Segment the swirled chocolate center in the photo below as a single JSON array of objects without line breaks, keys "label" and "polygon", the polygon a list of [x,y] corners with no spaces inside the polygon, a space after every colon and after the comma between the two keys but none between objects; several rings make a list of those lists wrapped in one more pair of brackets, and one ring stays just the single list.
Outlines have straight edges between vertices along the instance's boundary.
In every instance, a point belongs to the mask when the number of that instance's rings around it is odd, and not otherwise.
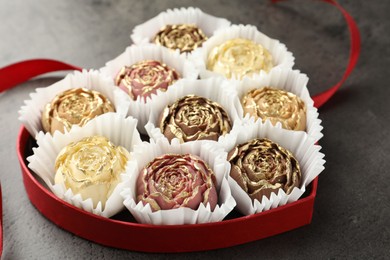
[{"label": "swirled chocolate center", "polygon": [[225,110],[218,104],[206,98],[193,95],[188,95],[183,97],[174,103],[165,107],[160,116],[160,131],[170,140],[177,138],[182,142],[201,140],[218,140],[219,136],[227,134],[231,129],[231,122],[229,117]]},{"label": "swirled chocolate center", "polygon": [[291,152],[268,139],[263,139],[254,139],[243,144],[238,145],[229,152],[228,156],[228,160],[231,164],[231,168],[230,175],[249,196],[253,200],[261,201],[263,196],[269,197],[272,192],[277,193],[279,189],[283,189],[289,195],[295,187],[299,187],[301,180],[301,173],[299,163],[294,157]]},{"label": "swirled chocolate center", "polygon": [[207,40],[207,36],[202,32],[202,30],[195,25],[191,24],[176,24],[174,25],[167,25],[162,28],[153,38],[153,42],[159,45],[161,45],[171,49],[179,49],[181,53],[186,52],[190,52],[201,46]]}]

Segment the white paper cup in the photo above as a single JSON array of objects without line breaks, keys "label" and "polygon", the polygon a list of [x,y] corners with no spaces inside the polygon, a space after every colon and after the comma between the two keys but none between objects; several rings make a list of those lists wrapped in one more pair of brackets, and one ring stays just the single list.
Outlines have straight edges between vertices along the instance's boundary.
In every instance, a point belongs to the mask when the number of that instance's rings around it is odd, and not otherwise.
[{"label": "white paper cup", "polygon": [[[132,155],[133,160],[130,163],[129,169],[130,179],[130,185],[121,193],[124,199],[124,204],[136,219],[140,223],[160,225],[177,225],[203,223],[222,221],[227,214],[234,208],[236,204],[231,194],[227,179],[227,174],[230,169],[230,165],[226,160],[226,154],[220,146],[216,146],[214,142],[200,141],[182,144],[174,141],[170,144],[167,140],[161,139],[156,142],[144,143],[136,146]],[[213,171],[216,176],[217,183],[218,203],[212,212],[209,204],[205,206],[202,202],[197,210],[184,207],[167,210],[152,211],[148,203],[144,206],[142,202],[136,202],[136,182],[141,169],[157,157],[166,154],[186,154],[188,153],[200,157]]]},{"label": "white paper cup", "polygon": [[280,128],[275,128],[268,120],[264,125],[257,121],[256,123],[248,122],[239,129],[235,129],[230,136],[226,138],[221,142],[226,152],[230,151],[237,145],[242,144],[255,138],[267,138],[290,151],[299,163],[302,175],[301,183],[299,188],[294,188],[292,192],[288,195],[281,189],[276,193],[271,193],[270,198],[263,196],[261,201],[256,200],[252,201],[248,194],[238,185],[236,181],[229,176],[228,178],[232,193],[237,203],[237,208],[242,214],[247,215],[257,213],[281,206],[299,199],[305,191],[307,186],[316,177],[323,171],[325,162],[324,158],[324,154],[320,152],[321,146],[315,144],[315,140],[303,132],[299,131],[290,131]]},{"label": "white paper cup", "polygon": [[[294,65],[294,58],[292,53],[288,51],[286,46],[277,40],[269,38],[269,37],[259,31],[255,26],[249,25],[232,25],[232,26],[218,30],[215,34],[204,43],[200,49],[194,51],[191,58],[199,69],[201,78],[217,77],[224,77],[222,74],[208,70],[206,65],[209,53],[211,52],[213,48],[220,45],[229,40],[237,38],[241,38],[253,41],[254,42],[260,44],[269,51],[273,58],[274,66],[273,68],[283,67],[284,68],[292,68]],[[250,76],[245,76],[246,77],[250,77],[267,73],[263,70],[259,73],[255,73]],[[234,76],[231,80],[235,80]]]},{"label": "white paper cup", "polygon": [[82,72],[76,71],[67,75],[65,78],[45,88],[37,88],[35,92],[30,94],[31,99],[24,101],[25,105],[19,110],[19,119],[24,125],[31,135],[35,138],[39,131],[43,131],[41,123],[41,117],[45,106],[53,100],[55,96],[69,89],[78,88],[84,88],[97,91],[104,95],[114,105],[116,112],[124,117],[127,113],[129,105],[129,98],[113,86],[112,81],[95,70],[83,70]]},{"label": "white paper cup", "polygon": [[[192,94],[206,98],[207,98],[219,104],[227,113],[231,121],[233,127],[241,123],[241,119],[238,112],[238,108],[240,105],[234,85],[227,81],[220,78],[209,78],[211,79],[199,80],[185,80],[178,82],[175,88],[170,89],[166,92],[161,94],[158,99],[155,99],[151,104],[151,111],[148,122],[145,127],[148,134],[153,140],[163,139],[167,139],[160,130],[158,121],[161,114],[165,107],[173,103],[179,99],[187,95]],[[224,136],[220,136],[219,140],[225,138],[229,133]]]},{"label": "white paper cup", "polygon": [[[308,77],[297,70],[286,69],[282,68],[274,68],[270,73],[255,77],[245,79],[236,83],[237,91],[240,101],[250,90],[257,89],[264,87],[272,87],[290,92],[296,95],[302,99],[306,106],[306,133],[317,141],[323,137],[321,121],[318,117],[319,116],[317,108],[314,107],[314,103],[307,88]],[[241,117],[252,117],[248,114],[244,115],[242,107],[241,105],[238,111]],[[281,123],[278,123],[274,126],[281,128]]]},{"label": "white paper cup", "polygon": [[84,127],[73,126],[70,131],[65,133],[55,132],[53,136],[48,133],[39,132],[37,139],[38,148],[33,148],[33,155],[27,158],[29,168],[35,172],[46,184],[49,188],[56,196],[73,205],[91,213],[105,217],[110,217],[123,210],[123,199],[120,194],[124,187],[129,185],[129,175],[127,172],[129,162],[127,163],[125,172],[121,173],[121,181],[115,188],[103,207],[101,202],[94,206],[91,198],[83,200],[80,194],[73,194],[72,190],[65,187],[64,184],[55,184],[54,180],[55,174],[55,162],[58,155],[63,148],[72,142],[76,142],[86,137],[97,135],[104,136],[117,146],[122,146],[130,152],[133,150],[133,146],[142,142],[139,135],[138,131],[136,130],[137,120],[131,117],[125,118],[115,113],[107,113],[91,120]]},{"label": "white paper cup", "polygon": [[160,14],[144,23],[137,26],[133,29],[131,36],[132,41],[137,45],[142,45],[150,43],[159,30],[166,25],[183,24],[194,24],[204,32],[207,37],[211,37],[215,31],[219,29],[228,27],[231,24],[228,20],[210,15],[203,12],[198,8],[188,7],[190,8],[181,8],[169,9],[164,12],[161,12]]},{"label": "white paper cup", "polygon": [[[105,67],[101,68],[100,70],[103,75],[107,76],[112,80],[112,84],[114,84],[114,79],[122,67],[126,66],[130,66],[140,61],[147,60],[157,60],[176,70],[179,74],[181,79],[180,79],[167,88],[172,88],[183,79],[197,79],[199,74],[194,64],[186,59],[185,55],[180,54],[179,51],[173,51],[161,46],[150,45],[146,46],[129,46],[124,52],[114,59],[106,63]],[[149,113],[151,112],[150,101],[159,97],[164,92],[157,89],[157,93],[152,95],[144,100],[144,98],[139,96],[136,100],[130,100],[129,104],[128,115],[137,118],[139,121],[139,131],[146,134],[144,127],[148,119]]]}]

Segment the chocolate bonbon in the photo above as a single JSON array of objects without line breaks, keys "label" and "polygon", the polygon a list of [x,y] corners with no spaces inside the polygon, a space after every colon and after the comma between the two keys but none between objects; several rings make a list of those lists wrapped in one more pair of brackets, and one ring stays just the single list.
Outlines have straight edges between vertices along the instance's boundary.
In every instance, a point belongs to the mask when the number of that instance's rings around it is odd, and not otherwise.
[{"label": "chocolate bonbon", "polygon": [[176,24],[172,25],[170,24],[163,27],[154,37],[152,41],[157,44],[172,49],[178,49],[182,52],[190,52],[194,50],[199,47],[201,47],[203,42],[207,40],[207,36],[202,32],[202,30],[195,25],[191,24]]},{"label": "chocolate bonbon", "polygon": [[64,130],[69,131],[73,124],[74,125],[83,126],[90,120],[99,115],[109,112],[115,112],[115,109],[111,102],[104,96],[100,93],[96,91],[83,88],[76,88],[67,90],[59,94],[50,102],[44,108],[41,119],[42,126],[45,132],[49,132],[52,134],[56,131],[64,132]]},{"label": "chocolate bonbon", "polygon": [[130,66],[125,66],[121,68],[117,75],[115,79],[115,84],[127,93],[135,101],[139,96],[145,99],[153,94],[156,94],[157,90],[165,91],[167,88],[180,78],[180,76],[176,71],[176,70],[170,67],[165,64],[155,60],[142,60]]},{"label": "chocolate bonbon", "polygon": [[306,128],[306,106],[303,100],[294,94],[280,89],[267,87],[257,89],[253,89],[243,96],[241,103],[243,108],[244,114],[248,114],[252,116],[256,119],[260,118],[263,122],[268,119],[274,125],[279,122],[280,122],[283,128],[290,130],[304,131]]},{"label": "chocolate bonbon", "polygon": [[126,149],[120,146],[116,146],[103,136],[92,136],[81,139],[80,141],[71,143],[62,149],[56,159],[55,166],[56,172],[54,180],[56,184],[63,184],[67,189],[71,189],[74,194],[80,194],[84,200],[91,198],[95,208],[100,201],[103,208],[108,198],[112,193],[116,186],[120,181],[120,174],[124,172],[127,161],[130,159],[130,154]]},{"label": "chocolate bonbon", "polygon": [[250,40],[241,38],[234,38],[212,48],[208,55],[206,66],[208,70],[224,75],[228,79],[234,78],[241,79],[245,76],[250,76],[261,71],[269,72],[274,65],[272,56],[268,50],[261,45]]},{"label": "chocolate bonbon", "polygon": [[279,189],[283,189],[286,194],[290,194],[295,187],[299,187],[302,175],[299,164],[291,152],[271,140],[264,138],[257,138],[236,146],[228,154],[228,160],[231,164],[230,175],[237,183],[249,196],[253,200],[262,201],[263,196],[270,198],[270,194],[273,192],[277,193]]},{"label": "chocolate bonbon", "polygon": [[156,158],[142,169],[137,179],[137,202],[142,201],[143,205],[150,204],[152,211],[173,209],[182,207],[186,207],[196,210],[202,202],[206,207],[209,203],[212,212],[218,203],[218,197],[216,187],[216,178],[213,172],[202,159],[197,156],[189,154],[166,154]]},{"label": "chocolate bonbon", "polygon": [[159,124],[161,132],[171,141],[174,138],[178,138],[182,143],[185,142],[199,140],[213,140],[217,141],[219,137],[226,134],[231,130],[232,124],[227,112],[218,104],[206,98],[194,95],[188,95],[181,98],[172,104],[165,107],[160,116]]}]

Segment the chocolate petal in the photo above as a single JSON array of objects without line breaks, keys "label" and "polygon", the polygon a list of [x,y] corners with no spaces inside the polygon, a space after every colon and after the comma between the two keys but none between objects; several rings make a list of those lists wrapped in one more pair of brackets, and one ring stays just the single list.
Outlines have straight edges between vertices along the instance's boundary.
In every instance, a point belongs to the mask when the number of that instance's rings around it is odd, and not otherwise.
[{"label": "chocolate petal", "polygon": [[170,142],[173,138],[178,138],[182,143],[185,142],[186,137],[182,130],[182,129],[175,127],[175,125],[168,125],[165,129],[163,133],[167,138]]},{"label": "chocolate petal", "polygon": [[159,193],[153,193],[148,196],[147,200],[153,200],[159,207],[159,209],[156,209],[155,205],[153,205],[153,209],[155,210],[164,209],[171,209],[179,207],[179,205],[173,200],[163,195],[165,194]]},{"label": "chocolate petal", "polygon": [[192,195],[185,200],[183,204],[184,207],[187,207],[192,209],[195,210],[199,207],[200,202],[204,201],[203,200],[203,194],[206,188],[205,188],[203,184],[202,186],[198,186],[193,190],[192,191]]},{"label": "chocolate petal", "polygon": [[192,140],[209,140],[218,141],[219,136],[220,136],[217,132],[213,132],[209,133],[200,132],[193,136],[196,136],[196,138],[192,138]]},{"label": "chocolate petal", "polygon": [[203,204],[207,206],[208,202],[210,204],[210,208],[212,212],[213,211],[218,203],[218,197],[216,187],[217,186],[213,185],[211,187],[207,189],[204,193],[204,199]]},{"label": "chocolate petal", "polygon": [[232,165],[231,168],[230,176],[234,179],[241,188],[246,192],[248,191],[247,183],[244,179],[244,177],[241,170],[238,166],[234,165]]},{"label": "chocolate petal", "polygon": [[272,192],[277,192],[280,187],[271,187],[263,186],[263,187],[254,191],[253,193],[249,194],[249,195],[252,200],[256,199],[257,200],[260,202],[262,201],[262,197],[265,196],[268,198],[270,198]]}]

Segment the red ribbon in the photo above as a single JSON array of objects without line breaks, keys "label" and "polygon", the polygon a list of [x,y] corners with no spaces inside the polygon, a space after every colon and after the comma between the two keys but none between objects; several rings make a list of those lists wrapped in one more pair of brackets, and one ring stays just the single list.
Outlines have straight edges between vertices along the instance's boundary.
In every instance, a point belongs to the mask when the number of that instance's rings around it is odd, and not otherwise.
[{"label": "red ribbon", "polygon": [[[333,86],[329,88],[323,92],[312,97],[314,101],[314,106],[318,108],[325,104],[337,91],[347,79],[353,70],[357,63],[360,52],[361,41],[360,38],[360,33],[357,25],[355,21],[351,16],[337,1],[333,0],[319,0],[331,4],[337,7],[344,17],[349,29],[350,35],[350,50],[349,61],[346,69],[340,81]],[[282,1],[287,1],[285,0],[272,0],[273,4],[274,3]]]},{"label": "red ribbon", "polygon": [[[82,68],[56,60],[46,59],[32,59],[15,63],[0,69],[0,93],[9,89],[34,77],[50,72],[69,70],[82,70]],[[360,35],[357,25],[353,18],[349,14],[336,0],[320,0],[322,1],[336,6],[343,15],[347,23],[350,34],[350,43],[351,41],[349,60],[347,67],[340,81],[325,91],[313,97],[314,105],[318,108],[327,102],[336,92],[342,85],[348,77],[356,65],[359,57],[361,44]],[[2,208],[1,185],[0,188],[0,257],[1,257],[3,246],[2,231]],[[272,0],[273,3],[286,0]]]},{"label": "red ribbon", "polygon": [[[28,60],[15,63],[0,69],[0,92],[7,90],[36,76],[50,72],[65,70],[80,70],[82,68],[59,61],[47,59],[34,59],[32,60]],[[314,96],[313,97],[315,107],[319,108],[331,98],[347,79],[357,63],[360,52],[361,43],[359,30],[355,21],[345,9],[335,0],[320,0],[333,5],[337,7],[343,15],[347,23],[350,34],[350,39],[351,45],[348,65],[340,81],[323,92]],[[287,0],[272,0],[274,3]]]},{"label": "red ribbon", "polygon": [[2,197],[1,184],[0,186],[0,258],[1,260],[3,245],[3,234],[2,227],[3,229],[2,220]]},{"label": "red ribbon", "polygon": [[46,73],[58,71],[71,70],[82,70],[81,68],[76,66],[65,63],[64,62],[50,59],[32,59],[18,62],[7,66],[0,69],[0,92],[5,91],[19,84],[27,81],[32,78]]}]

